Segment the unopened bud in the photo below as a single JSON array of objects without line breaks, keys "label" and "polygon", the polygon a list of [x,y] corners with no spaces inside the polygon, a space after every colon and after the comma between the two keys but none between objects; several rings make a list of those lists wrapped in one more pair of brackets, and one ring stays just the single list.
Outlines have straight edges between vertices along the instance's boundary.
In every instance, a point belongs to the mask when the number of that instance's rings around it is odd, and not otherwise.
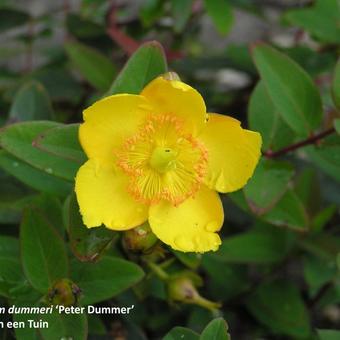
[{"label": "unopened bud", "polygon": [[125,231],[122,239],[124,249],[136,253],[141,253],[145,254],[150,253],[158,241],[157,237],[153,234],[150,227],[147,222],[133,229]]},{"label": "unopened bud", "polygon": [[46,297],[47,303],[54,305],[72,306],[77,304],[81,291],[79,287],[69,279],[62,279],[58,281],[50,288]]},{"label": "unopened bud", "polygon": [[195,286],[194,281],[191,276],[185,275],[177,275],[168,281],[168,295],[171,300],[191,304],[195,304],[210,310],[214,310],[219,308],[220,304],[206,299],[200,296]]}]

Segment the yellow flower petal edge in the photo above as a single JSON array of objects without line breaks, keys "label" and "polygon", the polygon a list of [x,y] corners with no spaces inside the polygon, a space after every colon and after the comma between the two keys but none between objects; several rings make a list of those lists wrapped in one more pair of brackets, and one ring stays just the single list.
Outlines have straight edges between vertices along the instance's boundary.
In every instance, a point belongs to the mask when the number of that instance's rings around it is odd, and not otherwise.
[{"label": "yellow flower petal edge", "polygon": [[209,119],[205,128],[198,138],[205,146],[208,151],[208,172],[205,182],[211,188],[223,193],[235,191],[243,187],[252,175],[259,159],[262,141],[261,135],[259,133],[247,130],[242,128],[239,121],[231,117],[218,114],[209,114]]},{"label": "yellow flower petal edge", "polygon": [[216,232],[219,231],[223,223],[224,217],[222,204],[217,193],[204,186],[195,196],[188,199],[177,207],[167,202],[163,201],[150,207],[149,218],[149,222],[152,230],[159,239],[173,248],[184,252],[204,252],[212,250],[217,250],[221,242],[220,238]]},{"label": "yellow flower petal edge", "polygon": [[147,220],[148,216],[148,208],[144,205],[134,200],[133,198],[126,190],[128,179],[124,174],[112,167],[105,167],[96,159],[91,159],[81,166],[77,174],[75,182],[75,190],[84,224],[89,228],[99,226],[103,223],[108,229],[119,230],[124,230],[132,228],[141,224]]},{"label": "yellow flower petal edge", "polygon": [[137,130],[140,124],[142,124],[151,110],[145,98],[139,95],[119,94],[104,98],[96,102],[83,112],[84,122],[80,127],[79,132],[79,136],[80,142],[88,157],[99,159],[109,164],[112,164],[115,149],[121,145],[126,138],[134,134]]},{"label": "yellow flower petal edge", "polygon": [[184,129],[195,135],[204,127],[206,119],[206,107],[203,99],[199,92],[188,85],[178,80],[169,80],[162,77],[158,77],[146,86],[141,93],[141,95],[146,97],[152,105],[155,113],[158,114],[165,114],[174,115],[184,121]]}]

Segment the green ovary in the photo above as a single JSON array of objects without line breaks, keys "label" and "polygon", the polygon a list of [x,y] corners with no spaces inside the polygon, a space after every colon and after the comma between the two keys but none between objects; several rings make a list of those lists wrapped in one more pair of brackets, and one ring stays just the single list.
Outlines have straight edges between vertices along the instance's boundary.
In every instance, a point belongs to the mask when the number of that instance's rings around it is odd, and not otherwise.
[{"label": "green ovary", "polygon": [[164,173],[168,171],[173,170],[176,168],[176,163],[177,151],[169,148],[163,147],[156,147],[153,151],[149,162],[150,166],[155,170],[160,173]]}]

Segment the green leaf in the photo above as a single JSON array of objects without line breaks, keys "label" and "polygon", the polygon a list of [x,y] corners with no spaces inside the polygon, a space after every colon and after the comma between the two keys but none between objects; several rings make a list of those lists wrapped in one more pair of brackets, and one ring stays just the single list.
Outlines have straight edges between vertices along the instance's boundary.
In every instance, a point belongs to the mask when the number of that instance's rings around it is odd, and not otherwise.
[{"label": "green leaf", "polygon": [[256,230],[238,234],[227,238],[224,238],[222,244],[217,252],[212,255],[214,257],[219,258],[224,261],[234,263],[272,263],[281,261],[289,251],[291,243],[285,231],[277,230],[270,231],[266,229],[263,231]]},{"label": "green leaf", "polygon": [[0,31],[1,33],[5,31],[25,24],[28,23],[28,22],[30,18],[28,14],[22,11],[17,10],[9,8],[0,8]]},{"label": "green leaf", "polygon": [[248,120],[250,129],[256,131],[260,132],[263,140],[262,149],[275,151],[284,147],[292,143],[294,139],[294,134],[287,124],[283,121],[271,100],[267,92],[263,81],[260,81],[255,88],[250,99],[248,109]]},{"label": "green leaf", "polygon": [[320,340],[336,340],[340,339],[340,331],[336,330],[330,330],[322,329],[318,329],[318,335]]},{"label": "green leaf", "polygon": [[[332,95],[334,103],[339,110],[340,108],[340,57],[336,65],[333,78],[332,85]],[[339,134],[340,132],[340,119],[335,120],[339,123],[336,123],[335,126],[337,130]]]},{"label": "green leaf", "polygon": [[298,197],[301,201],[305,207],[308,214],[311,217],[318,213],[320,211],[321,201],[321,190],[320,185],[318,179],[318,175],[315,169],[311,168],[303,169],[295,179],[295,186],[294,190]]},{"label": "green leaf", "polygon": [[320,40],[329,43],[340,43],[340,28],[339,24],[340,10],[338,0],[316,0],[314,5],[310,7],[288,11],[285,16],[291,23],[299,26],[306,30]]},{"label": "green leaf", "polygon": [[199,340],[199,334],[198,334],[190,329],[182,327],[175,327],[163,337],[162,340],[176,340],[180,339],[187,340]]},{"label": "green leaf", "polygon": [[78,166],[86,161],[87,157],[84,152],[79,142],[78,133],[79,128],[79,124],[71,124],[69,125],[64,125],[49,129],[45,130],[34,139],[34,146],[43,151],[61,158],[66,159],[70,161],[78,163]]},{"label": "green leaf", "polygon": [[261,215],[270,210],[281,198],[288,189],[289,182],[294,174],[294,170],[290,163],[284,162],[262,159],[256,169],[253,176],[246,185],[244,189],[245,196],[249,206],[256,214]]},{"label": "green leaf", "polygon": [[22,86],[17,93],[12,104],[9,115],[9,120],[12,122],[22,121],[37,120],[54,120],[54,115],[50,99],[48,94],[43,86],[39,82],[35,81],[29,81]]},{"label": "green leaf", "polygon": [[4,172],[0,169],[0,185],[1,189],[0,194],[0,223],[6,224],[4,223],[14,224],[20,222],[21,215],[23,208],[36,196],[28,188],[23,185],[13,177]]},{"label": "green leaf", "polygon": [[323,114],[321,100],[318,90],[309,75],[295,62],[285,55],[271,47],[262,43],[258,43],[252,50],[254,61],[273,104],[283,119],[290,127],[294,131],[301,136],[306,137],[320,126]]},{"label": "green leaf", "polygon": [[335,277],[337,269],[334,261],[328,260],[314,256],[306,256],[304,259],[304,264],[303,268],[305,281],[308,284],[310,296],[315,296],[322,286],[333,279]]},{"label": "green leaf", "polygon": [[310,160],[326,173],[331,176],[338,181],[340,181],[340,135],[331,135],[321,141],[318,145],[309,146],[305,147],[304,150]]},{"label": "green leaf", "polygon": [[119,93],[139,94],[146,85],[152,80],[158,76],[167,72],[167,64],[162,46],[157,41],[152,41],[144,44],[133,54],[115,80],[107,94],[108,95]]},{"label": "green leaf", "polygon": [[24,270],[26,276],[34,288],[42,293],[46,293],[49,287],[51,287],[56,280],[68,277],[68,262],[66,250],[64,242],[49,223],[45,217],[34,209],[31,208],[26,210],[21,225],[20,239],[22,259],[22,263]]},{"label": "green leaf", "polygon": [[77,258],[82,261],[97,261],[102,256],[104,252],[109,246],[117,235],[114,231],[108,229],[103,226],[94,228],[87,228],[83,223],[82,218],[79,212],[79,207],[74,193],[69,198],[68,202],[67,217],[67,225],[71,249]]},{"label": "green leaf", "polygon": [[112,63],[112,61],[102,54],[96,50],[90,47],[78,42],[70,42],[65,45],[65,49],[68,56],[73,64],[87,81],[96,88],[100,91],[106,91],[109,87],[116,73],[116,70]]},{"label": "green leaf", "polygon": [[294,191],[290,189],[283,196],[273,209],[266,213],[263,217],[266,221],[275,225],[280,226],[288,227],[297,231],[306,231],[309,227],[310,223],[308,219],[307,213],[303,204],[299,198]]},{"label": "green leaf", "polygon": [[259,286],[254,293],[249,296],[246,301],[246,305],[252,315],[259,321],[276,333],[283,334],[295,338],[305,338],[309,336],[310,332],[310,323],[308,314],[304,303],[296,286],[291,283],[282,281],[275,281],[277,282],[264,283]]},{"label": "green leaf", "polygon": [[318,77],[321,74],[330,72],[336,62],[336,56],[331,52],[327,52],[321,53],[313,48],[305,45],[298,44],[292,47],[284,48],[284,52],[291,58],[297,62],[302,68],[304,68],[313,79]]},{"label": "green leaf", "polygon": [[103,257],[99,262],[93,263],[82,263],[78,261],[73,261],[71,274],[74,281],[81,289],[83,293],[81,304],[84,305],[92,304],[111,298],[134,285],[140,281],[143,278],[144,274],[141,268],[135,264],[131,262],[117,258],[111,257]]},{"label": "green leaf", "polygon": [[182,32],[191,14],[193,0],[171,0],[171,7],[174,19],[174,29],[176,33]]},{"label": "green leaf", "polygon": [[62,314],[55,312],[51,314],[42,315],[41,319],[48,322],[49,326],[48,328],[44,328],[38,329],[44,340],[56,340],[65,339],[82,340],[86,340],[88,335],[88,326],[86,314]]},{"label": "green leaf", "polygon": [[22,283],[24,280],[24,276],[22,271],[21,264],[18,257],[13,257],[0,255],[0,295],[6,297],[11,297],[11,290]]},{"label": "green leaf", "polygon": [[320,211],[314,216],[313,217],[311,228],[313,232],[318,232],[322,231],[327,224],[333,217],[335,214],[337,210],[337,206],[334,204],[325,208]]},{"label": "green leaf", "polygon": [[34,199],[31,203],[31,207],[35,207],[38,212],[42,213],[48,222],[57,232],[62,238],[65,234],[65,231],[63,219],[63,214],[62,205],[59,199],[53,195],[42,193]]},{"label": "green leaf", "polygon": [[204,0],[204,5],[215,26],[219,33],[223,35],[227,34],[232,26],[234,19],[232,9],[228,0]]},{"label": "green leaf", "polygon": [[46,173],[39,170],[11,155],[3,150],[0,150],[0,167],[8,173],[12,175],[25,184],[39,191],[54,194],[60,196],[65,196],[69,194],[73,187],[71,183]]},{"label": "green leaf", "polygon": [[11,125],[2,130],[0,134],[0,144],[5,150],[21,160],[46,173],[73,182],[77,171],[80,165],[49,153],[42,151],[37,148],[35,139],[42,133],[47,130],[60,126],[57,122],[37,121],[35,122],[24,122]]},{"label": "green leaf", "polygon": [[230,340],[230,336],[228,333],[228,326],[225,320],[221,318],[217,318],[213,320],[205,327],[200,337],[200,340]]}]

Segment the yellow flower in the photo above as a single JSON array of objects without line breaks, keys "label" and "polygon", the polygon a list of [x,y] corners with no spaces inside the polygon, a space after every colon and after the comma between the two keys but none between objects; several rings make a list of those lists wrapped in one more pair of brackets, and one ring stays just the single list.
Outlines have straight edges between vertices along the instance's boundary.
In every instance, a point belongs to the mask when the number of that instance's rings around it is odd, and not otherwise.
[{"label": "yellow flower", "polygon": [[179,80],[169,80],[159,76],[146,86],[140,95],[124,94],[113,95],[98,101],[84,111],[84,123],[80,125],[79,134],[80,142],[89,159],[79,170],[76,177],[75,189],[84,223],[89,228],[103,225],[114,230],[128,230],[149,221],[152,230],[159,239],[179,251],[203,252],[217,250],[222,241],[217,233],[223,224],[224,217],[223,208],[217,191],[224,193],[235,191],[243,187],[252,175],[260,156],[261,138],[260,134],[241,128],[239,120],[226,116],[212,113],[207,114],[204,100],[196,90]]}]

